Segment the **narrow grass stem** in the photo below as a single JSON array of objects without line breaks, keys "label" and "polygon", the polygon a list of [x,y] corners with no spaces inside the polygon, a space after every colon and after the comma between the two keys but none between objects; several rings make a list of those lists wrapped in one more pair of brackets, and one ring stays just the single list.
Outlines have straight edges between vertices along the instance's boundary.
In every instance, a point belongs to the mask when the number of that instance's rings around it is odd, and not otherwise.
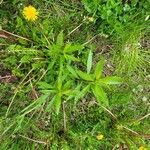
[{"label": "narrow grass stem", "polygon": [[70,35],[83,25],[83,24],[86,19],[85,18],[81,24],[80,24],[70,32],[69,32],[67,36],[69,36]]},{"label": "narrow grass stem", "polygon": [[136,132],[124,126],[122,126],[123,128],[134,134],[139,136],[139,133]]},{"label": "narrow grass stem", "polygon": [[98,34],[94,36],[93,37],[83,44],[81,45],[85,46],[86,45],[95,39],[99,34]]},{"label": "narrow grass stem", "polygon": [[12,98],[7,110],[5,116],[7,119],[8,114],[13,102],[14,102],[14,100],[18,92],[18,89],[14,94],[14,96]]},{"label": "narrow grass stem", "polygon": [[38,80],[38,82],[45,76],[49,69],[47,69]]},{"label": "narrow grass stem", "polygon": [[104,106],[100,106],[109,113],[113,118],[113,119],[117,120],[117,117],[109,110],[105,107]]},{"label": "narrow grass stem", "polygon": [[32,139],[23,135],[19,134],[19,136],[27,140],[37,143],[47,145],[47,143],[43,141]]},{"label": "narrow grass stem", "polygon": [[13,103],[16,96],[19,91],[19,88],[21,85],[29,75],[33,70],[32,68],[28,73],[20,83],[16,89],[16,90],[12,99],[10,103],[6,112],[5,116],[7,119],[8,114]]},{"label": "narrow grass stem", "polygon": [[148,114],[138,119],[137,121],[140,121],[150,116],[150,113],[148,113]]},{"label": "narrow grass stem", "polygon": [[[42,32],[41,32],[48,44],[49,45],[51,45],[48,39],[44,33]],[[39,23],[39,25],[42,31],[44,31],[44,30],[43,26]]]}]

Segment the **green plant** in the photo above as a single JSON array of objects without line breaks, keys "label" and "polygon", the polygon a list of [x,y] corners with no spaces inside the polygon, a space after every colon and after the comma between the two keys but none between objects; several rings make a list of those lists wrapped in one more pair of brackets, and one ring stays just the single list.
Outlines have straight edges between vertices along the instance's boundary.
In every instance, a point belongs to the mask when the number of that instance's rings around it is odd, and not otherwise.
[{"label": "green plant", "polygon": [[[58,36],[56,42],[57,43],[50,46],[50,51],[47,53],[49,54],[52,61],[52,62],[48,67],[48,72],[54,72],[53,79],[55,74],[57,73],[58,77],[56,81],[51,79],[49,82],[52,84],[44,82],[39,82],[40,87],[41,91],[44,95],[43,95],[36,101],[31,104],[26,108],[22,111],[23,115],[23,116],[34,110],[38,109],[39,107],[43,105],[43,103],[47,103],[47,105],[46,111],[50,111],[53,105],[55,106],[56,112],[58,114],[61,106],[62,100],[64,101],[75,98],[75,103],[80,99],[84,97],[88,92],[89,94],[91,89],[92,91],[99,103],[104,105],[105,107],[108,106],[108,101],[107,96],[102,87],[109,88],[109,85],[114,84],[119,84],[122,82],[121,78],[114,76],[106,77],[102,77],[103,66],[104,64],[104,59],[103,59],[97,63],[96,68],[94,74],[89,74],[91,70],[92,66],[92,52],[90,51],[87,62],[87,73],[85,73],[77,69],[73,69],[73,67],[68,64],[72,63],[69,61],[76,61],[80,60],[74,57],[75,56],[71,55],[69,55],[78,50],[84,49],[82,45],[73,45],[72,47],[71,43],[67,43],[64,47],[63,37],[63,33],[61,32]],[[75,89],[76,90],[71,90],[73,89],[72,84],[76,82],[76,78],[78,80],[77,85],[74,85]],[[68,77],[70,71],[70,73],[72,73],[73,78]],[[47,73],[46,78],[50,75]],[[46,101],[48,97],[49,101],[47,102]],[[68,69],[65,69],[65,65],[66,67]],[[56,70],[56,73],[53,71]],[[82,87],[83,89],[80,88]]]},{"label": "green plant", "polygon": [[143,47],[142,49],[140,41],[142,37],[142,32],[144,32],[140,30],[142,30],[140,27],[136,26],[133,31],[131,31],[129,35],[127,34],[129,29],[129,28],[127,29],[122,32],[122,36],[123,37],[119,38],[119,42],[117,43],[116,48],[114,52],[114,59],[120,62],[117,65],[117,71],[121,73],[126,73],[124,72],[132,73],[136,71],[138,71],[142,73],[142,69],[145,61],[144,62],[144,57],[145,53]]},{"label": "green plant", "polygon": [[[143,24],[145,19],[148,14],[148,9],[149,5],[146,2],[142,1],[143,2],[136,0],[131,2],[131,3],[127,1],[125,2],[124,2],[117,0],[100,1],[96,0],[90,1],[86,0],[82,0],[83,5],[84,3],[85,8],[90,14],[94,14],[98,20],[98,22],[100,18],[103,23],[100,25],[104,28],[101,28],[101,29],[104,33],[111,34],[114,32],[118,34],[121,34],[123,30],[123,27],[130,22],[137,19],[137,17],[140,17],[139,21],[142,25]],[[138,11],[142,9],[142,11],[140,12]]]},{"label": "green plant", "polygon": [[[149,138],[149,115],[149,36],[148,26],[149,16],[149,4],[143,0],[124,1],[114,0],[88,0],[76,1],[60,0],[62,1],[35,0],[28,2],[24,0],[13,0],[9,1],[0,1],[0,38],[0,92],[0,105],[1,109],[0,114],[0,149],[5,150],[11,150],[26,149],[24,150],[50,149],[54,150],[59,149],[83,149],[87,150],[108,149],[137,149],[150,147]],[[22,14],[23,8],[29,5],[31,5],[37,9],[39,13],[36,21],[32,22],[27,21]]]},{"label": "green plant", "polygon": [[100,105],[109,106],[109,104],[108,100],[107,95],[104,90],[103,88],[109,88],[109,85],[120,84],[122,81],[122,79],[118,77],[114,76],[110,76],[104,77],[102,76],[104,61],[103,57],[97,64],[95,68],[94,74],[89,74],[89,70],[90,62],[92,66],[92,62],[91,59],[87,59],[89,60],[87,64],[87,73],[83,72],[79,70],[76,70],[76,76],[78,75],[83,81],[83,85],[85,86],[81,92],[81,93],[78,94],[78,97],[82,96],[83,97],[86,93],[87,92],[91,90],[95,96],[97,100]]},{"label": "green plant", "polygon": [[138,70],[138,69],[142,71],[142,67],[145,62],[144,61],[145,53],[141,46],[139,45],[141,45],[140,41],[143,36],[148,25],[147,16],[149,19],[148,10],[149,4],[147,4],[143,1],[138,1],[138,0],[130,2],[128,1],[125,2],[121,1],[110,0],[106,1],[94,1],[83,0],[83,5],[84,3],[85,8],[89,13],[94,15],[98,23],[101,19],[100,29],[99,32],[107,33],[110,37],[113,33],[114,38],[115,36],[116,42],[112,44],[114,44],[114,49],[115,49],[112,54],[114,55],[114,62],[119,61],[118,66],[117,64],[117,69],[120,74],[127,72],[132,73]]}]

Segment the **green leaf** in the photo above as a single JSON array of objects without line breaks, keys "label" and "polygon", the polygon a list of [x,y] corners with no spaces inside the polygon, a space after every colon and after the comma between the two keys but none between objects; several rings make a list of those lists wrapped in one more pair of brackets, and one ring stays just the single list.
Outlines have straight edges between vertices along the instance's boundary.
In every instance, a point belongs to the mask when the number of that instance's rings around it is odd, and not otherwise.
[{"label": "green leaf", "polygon": [[89,81],[94,81],[94,80],[91,75],[83,72],[79,70],[77,70],[78,75],[84,80]]},{"label": "green leaf", "polygon": [[67,68],[70,73],[76,78],[79,78],[74,68],[68,65],[67,64]]},{"label": "green leaf", "polygon": [[61,93],[64,95],[70,96],[70,95],[72,91],[71,89],[66,89],[68,90],[65,90]]},{"label": "green leaf", "polygon": [[64,44],[64,35],[62,30],[57,37],[56,44],[57,45],[60,47],[62,47]]},{"label": "green leaf", "polygon": [[95,12],[98,8],[98,6],[100,2],[100,0],[82,0],[82,4],[83,3],[86,10],[90,13],[95,13]]},{"label": "green leaf", "polygon": [[73,43],[69,42],[67,43],[66,43],[64,48],[64,52],[67,52],[68,48],[69,50],[72,44]]},{"label": "green leaf", "polygon": [[32,55],[25,55],[21,58],[20,62],[23,63],[30,63],[33,57]]},{"label": "green leaf", "polygon": [[50,112],[56,98],[56,94],[51,100],[51,102],[50,100],[46,108],[46,112]]},{"label": "green leaf", "polygon": [[21,27],[23,26],[23,22],[21,18],[19,17],[17,17],[17,21],[16,28]]},{"label": "green leaf", "polygon": [[67,43],[64,49],[64,52],[68,53],[72,53],[79,50],[81,50],[85,47],[83,45],[77,44],[72,45],[71,43]]},{"label": "green leaf", "polygon": [[92,58],[93,54],[91,50],[89,52],[87,63],[87,74],[89,74],[91,70],[92,66]]},{"label": "green leaf", "polygon": [[80,91],[82,84],[81,83],[79,84],[74,88],[76,89],[73,89],[69,96],[68,95],[67,100],[73,99],[75,97],[79,94],[81,90]]},{"label": "green leaf", "polygon": [[72,55],[68,55],[66,54],[64,55],[66,59],[73,61],[75,61],[79,62],[81,60],[77,58]]},{"label": "green leaf", "polygon": [[90,85],[91,87],[90,83],[89,85],[85,86],[82,90],[78,92],[77,96],[75,98],[75,105],[77,103],[79,99],[83,98],[90,89]]},{"label": "green leaf", "polygon": [[123,82],[122,78],[115,76],[111,76],[107,77],[104,78],[100,79],[99,78],[99,83],[102,83],[110,85],[117,84],[121,84]]},{"label": "green leaf", "polygon": [[60,91],[62,87],[63,78],[62,74],[63,70],[63,62],[61,58],[60,60],[60,68],[58,77],[57,86],[58,90]]},{"label": "green leaf", "polygon": [[72,84],[72,80],[67,80],[69,81],[65,81],[67,82],[63,84],[63,90],[66,90],[70,88]]},{"label": "green leaf", "polygon": [[100,58],[102,59],[97,63],[96,68],[94,74],[97,81],[102,75],[104,65],[105,61],[104,58]]},{"label": "green leaf", "polygon": [[15,123],[16,121],[17,125],[15,129],[15,132],[21,129],[24,124],[24,121],[23,123],[25,115],[19,115],[19,116],[15,118]]},{"label": "green leaf", "polygon": [[25,115],[36,109],[37,109],[45,102],[48,97],[49,97],[50,93],[46,93],[48,94],[43,95],[40,97],[35,101],[28,106],[20,112],[24,114],[21,115]]},{"label": "green leaf", "polygon": [[97,99],[97,100],[99,104],[103,104],[104,106],[108,106],[109,104],[108,105],[108,100],[107,95],[103,89],[103,88],[96,84],[96,86],[95,84],[92,88],[93,93]]},{"label": "green leaf", "polygon": [[61,93],[58,93],[55,98],[54,102],[55,104],[56,114],[58,115],[60,110],[61,104],[61,95],[62,97]]},{"label": "green leaf", "polygon": [[49,90],[40,90],[41,93],[45,95],[46,94],[53,93],[57,93],[56,89],[51,89],[53,90],[47,89]]},{"label": "green leaf", "polygon": [[49,89],[53,89],[53,86],[45,82],[40,82],[36,83],[38,84],[40,89],[46,90]]}]

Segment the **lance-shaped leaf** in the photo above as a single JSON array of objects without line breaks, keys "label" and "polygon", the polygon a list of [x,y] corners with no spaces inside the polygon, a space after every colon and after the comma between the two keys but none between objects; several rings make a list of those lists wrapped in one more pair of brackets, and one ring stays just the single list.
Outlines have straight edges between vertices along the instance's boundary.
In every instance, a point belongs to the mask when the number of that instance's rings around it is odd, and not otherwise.
[{"label": "lance-shaped leaf", "polygon": [[76,51],[82,50],[84,47],[83,45],[77,44],[72,45],[71,43],[68,43],[65,45],[64,52],[69,54],[70,52],[70,54]]},{"label": "lance-shaped leaf", "polygon": [[68,60],[75,61],[79,62],[81,60],[77,58],[72,55],[64,54],[64,57]]},{"label": "lance-shaped leaf", "polygon": [[82,84],[81,83],[77,85],[73,91],[72,89],[72,91],[68,97],[67,100],[73,99],[74,98],[80,93]]},{"label": "lance-shaped leaf", "polygon": [[108,106],[109,104],[108,103],[108,99],[106,94],[102,87],[100,87],[100,86],[96,84],[97,85],[93,85],[92,88],[93,93],[95,96],[99,104],[103,104],[104,106]]},{"label": "lance-shaped leaf", "polygon": [[77,70],[78,75],[84,80],[89,81],[94,81],[93,77],[92,76],[92,75],[85,73],[79,70]]},{"label": "lance-shaped leaf", "polygon": [[60,91],[62,87],[63,77],[62,78],[63,67],[63,63],[61,58],[60,63],[60,68],[58,77],[57,86],[58,90]]},{"label": "lance-shaped leaf", "polygon": [[68,65],[67,64],[67,68],[70,73],[76,78],[79,78],[74,68]]},{"label": "lance-shaped leaf", "polygon": [[103,57],[102,57],[100,61],[97,63],[94,74],[97,81],[102,75],[103,69],[105,61]]},{"label": "lance-shaped leaf", "polygon": [[107,84],[110,85],[117,84],[121,84],[123,82],[122,78],[115,76],[109,76],[101,79],[99,79],[99,83]]},{"label": "lance-shaped leaf", "polygon": [[57,116],[58,115],[60,110],[61,104],[61,99],[62,101],[61,96],[62,96],[61,93],[58,93],[55,97],[54,101],[56,112]]},{"label": "lance-shaped leaf", "polygon": [[57,45],[60,47],[62,47],[64,44],[64,35],[62,30],[57,37],[56,44]]},{"label": "lance-shaped leaf", "polygon": [[89,90],[91,85],[90,84],[86,86],[82,89],[82,90],[78,92],[77,96],[75,98],[75,105],[77,103],[79,99],[83,98]]},{"label": "lance-shaped leaf", "polygon": [[92,58],[93,54],[91,50],[89,52],[87,63],[87,74],[89,74],[91,70],[92,66]]},{"label": "lance-shaped leaf", "polygon": [[46,108],[46,112],[50,112],[56,98],[56,94],[48,103],[47,107]]},{"label": "lance-shaped leaf", "polygon": [[39,82],[37,83],[39,86],[39,88],[44,90],[53,89],[53,86],[45,82]]},{"label": "lance-shaped leaf", "polygon": [[37,108],[41,107],[42,104],[45,103],[47,98],[49,97],[50,93],[46,93],[48,94],[43,95],[40,97],[35,101],[28,106],[20,112],[24,115],[25,115],[36,109],[39,109]]}]

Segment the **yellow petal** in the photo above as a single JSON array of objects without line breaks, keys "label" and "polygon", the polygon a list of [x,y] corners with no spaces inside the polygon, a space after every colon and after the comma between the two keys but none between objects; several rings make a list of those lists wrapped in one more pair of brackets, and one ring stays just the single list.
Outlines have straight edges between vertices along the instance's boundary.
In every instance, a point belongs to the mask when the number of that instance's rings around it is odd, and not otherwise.
[{"label": "yellow petal", "polygon": [[39,14],[37,10],[35,10],[37,9],[32,6],[30,4],[29,6],[24,8],[23,10],[23,14],[26,20],[27,19],[29,21],[34,21],[38,18],[38,14]]},{"label": "yellow petal", "polygon": [[97,140],[101,140],[105,137],[101,134],[99,134],[96,136]]}]

